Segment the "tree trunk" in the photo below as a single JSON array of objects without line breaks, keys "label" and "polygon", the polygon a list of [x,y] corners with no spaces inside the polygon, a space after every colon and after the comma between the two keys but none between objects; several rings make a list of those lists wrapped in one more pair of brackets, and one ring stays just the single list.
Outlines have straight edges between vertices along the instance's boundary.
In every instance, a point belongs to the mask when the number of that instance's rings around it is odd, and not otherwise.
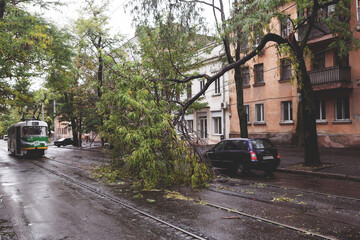
[{"label": "tree trunk", "polygon": [[304,138],[303,121],[303,112],[302,114],[303,105],[301,99],[298,103],[297,119],[296,126],[296,131],[292,139],[292,144],[297,145],[298,147],[303,145],[304,143]]},{"label": "tree trunk", "polygon": [[73,138],[73,146],[77,146],[78,144],[78,135],[77,124],[75,120],[73,119],[71,119],[72,128]]},{"label": "tree trunk", "polygon": [[102,43],[102,39],[100,36],[98,40],[98,45],[96,46],[98,51],[98,65],[99,63],[98,70],[98,77],[97,75],[98,81],[98,97],[101,98],[102,94],[101,90],[103,83],[103,62],[102,53],[100,48]]},{"label": "tree trunk", "polygon": [[81,147],[82,145],[82,120],[79,120],[79,140],[77,145],[79,146],[77,147]]},{"label": "tree trunk", "polygon": [[302,111],[303,119],[304,141],[304,148],[305,152],[304,159],[304,166],[317,166],[321,164],[319,152],[317,133],[316,125],[315,104],[314,94],[310,80],[310,77],[306,69],[306,65],[301,55],[301,59],[298,58],[299,64],[300,64],[302,85],[301,90]]},{"label": "tree trunk", "polygon": [[236,86],[237,104],[237,109],[240,127],[240,136],[243,138],[248,138],[247,120],[247,116],[246,111],[244,106],[243,93],[243,80],[241,77],[241,70],[240,66],[238,66],[233,69],[235,70],[234,77]]},{"label": "tree trunk", "polygon": [[0,0],[0,19],[3,19],[5,14],[6,4],[6,0]]}]

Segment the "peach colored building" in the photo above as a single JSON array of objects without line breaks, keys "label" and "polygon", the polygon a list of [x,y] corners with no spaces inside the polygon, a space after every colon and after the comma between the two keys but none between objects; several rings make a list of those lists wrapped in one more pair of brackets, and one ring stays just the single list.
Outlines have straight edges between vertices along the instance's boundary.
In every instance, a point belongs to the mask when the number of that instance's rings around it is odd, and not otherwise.
[{"label": "peach colored building", "polygon": [[[337,58],[336,50],[329,48],[329,44],[334,40],[335,36],[314,30],[311,35],[309,45],[316,61],[312,63],[309,59],[308,69],[315,94],[318,139],[321,146],[334,147],[349,147],[360,146],[360,50],[350,52],[348,57],[341,59]],[[259,136],[268,137],[278,143],[290,143],[296,129],[299,98],[296,83],[290,80],[292,73],[291,64],[287,62],[285,58],[278,55],[273,43],[268,43],[260,55],[249,61],[242,67],[242,74],[244,81],[244,100],[248,113],[248,126],[249,136]],[[236,94],[234,80],[231,80],[229,101],[230,109],[230,137],[240,137],[239,121],[236,106]],[[360,26],[359,13],[359,0],[352,1],[351,9],[353,16],[350,21],[351,29]],[[271,23],[273,32],[284,34],[289,34],[291,26],[286,24],[281,24],[275,19]],[[291,4],[284,6],[292,17],[296,17],[296,8],[288,8]],[[333,14],[334,8],[330,5],[323,14]],[[360,39],[360,32],[353,31],[354,36]]]},{"label": "peach colored building", "polygon": [[73,137],[72,132],[71,123],[66,121],[59,121],[59,117],[56,117],[55,120],[55,124],[56,130],[55,128],[56,134],[56,138],[55,140],[62,138],[64,138]]}]

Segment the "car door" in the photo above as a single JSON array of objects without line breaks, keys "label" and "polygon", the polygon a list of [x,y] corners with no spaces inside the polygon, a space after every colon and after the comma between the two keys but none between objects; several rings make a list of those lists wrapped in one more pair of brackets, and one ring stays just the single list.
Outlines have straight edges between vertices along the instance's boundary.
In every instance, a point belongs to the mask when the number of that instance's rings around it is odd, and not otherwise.
[{"label": "car door", "polygon": [[231,141],[227,141],[222,154],[223,162],[224,167],[232,167],[237,160],[237,155],[238,151],[236,141],[234,140],[229,140]]},{"label": "car door", "polygon": [[218,167],[222,167],[222,163],[221,165],[222,159],[222,155],[225,144],[225,141],[221,141],[223,142],[220,142],[207,152],[207,156],[211,161],[213,165],[213,166]]},{"label": "car door", "polygon": [[236,166],[240,163],[247,165],[247,163],[246,163],[249,158],[248,143],[246,140],[232,140],[234,141],[229,141],[225,147],[226,151],[225,156],[226,154],[226,165],[228,165],[228,167],[232,167]]},{"label": "car door", "polygon": [[249,141],[247,140],[241,140],[237,141],[237,148],[238,150],[237,155],[238,163],[242,163],[246,168],[249,165],[250,157]]}]

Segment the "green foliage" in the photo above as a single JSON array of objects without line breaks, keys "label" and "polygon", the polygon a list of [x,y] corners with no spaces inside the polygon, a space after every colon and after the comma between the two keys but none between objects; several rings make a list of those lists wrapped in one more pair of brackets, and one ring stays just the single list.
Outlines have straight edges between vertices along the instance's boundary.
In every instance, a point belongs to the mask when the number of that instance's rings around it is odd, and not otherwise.
[{"label": "green foliage", "polygon": [[33,15],[12,5],[8,4],[6,10],[6,15],[0,22],[0,50],[0,64],[2,67],[0,70],[0,78],[6,78],[29,77],[37,74],[49,63],[45,61],[50,59],[54,56],[51,47],[54,40],[52,33],[55,27],[46,22],[38,16]]},{"label": "green foliage", "polygon": [[10,114],[12,117],[6,120],[1,130],[5,131],[10,122],[12,124],[23,118],[39,118],[41,113],[41,108],[44,104],[44,113],[46,122],[51,126],[53,117],[53,110],[52,103],[48,102],[54,97],[50,93],[44,90],[35,91],[31,90],[31,84],[41,78],[46,78],[51,86],[56,86],[60,81],[53,76],[64,76],[64,66],[68,67],[69,60],[71,56],[71,49],[68,41],[69,35],[65,32],[56,28],[55,26],[47,22],[39,16],[30,13],[26,11],[24,6],[29,3],[43,7],[49,7],[49,5],[40,0],[25,1],[22,0],[18,1],[3,1],[4,4],[1,10],[0,27],[0,89],[1,93],[0,98],[0,112],[4,114]]},{"label": "green foliage", "polygon": [[168,111],[169,103],[165,101],[157,99],[148,87],[152,84],[134,71],[129,71],[129,62],[122,72],[122,78],[113,79],[113,84],[104,93],[99,108],[109,114],[104,123],[104,130],[102,134],[109,142],[113,147],[109,151],[114,160],[113,164],[116,168],[120,165],[124,169],[136,180],[136,185],[150,189],[163,186],[170,186],[176,184],[181,184],[190,185],[194,187],[203,187],[211,178],[211,173],[198,156],[193,153],[187,144],[179,139],[171,123],[171,115]]}]

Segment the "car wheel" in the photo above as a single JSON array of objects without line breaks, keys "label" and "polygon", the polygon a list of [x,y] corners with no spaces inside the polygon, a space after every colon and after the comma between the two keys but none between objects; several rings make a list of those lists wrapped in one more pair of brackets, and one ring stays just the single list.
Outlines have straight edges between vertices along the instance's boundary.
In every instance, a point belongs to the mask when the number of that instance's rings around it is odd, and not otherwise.
[{"label": "car wheel", "polygon": [[245,165],[241,163],[237,165],[235,169],[235,173],[240,176],[244,176],[248,171],[248,169],[244,166]]}]

